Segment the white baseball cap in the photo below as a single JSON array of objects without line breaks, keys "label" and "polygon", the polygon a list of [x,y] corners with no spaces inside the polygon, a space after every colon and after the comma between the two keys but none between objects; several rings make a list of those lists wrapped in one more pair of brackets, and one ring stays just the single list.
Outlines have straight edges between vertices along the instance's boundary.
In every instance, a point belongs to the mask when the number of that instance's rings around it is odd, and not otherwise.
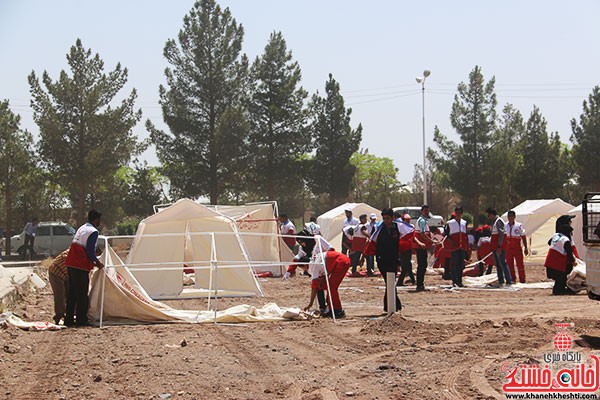
[{"label": "white baseball cap", "polygon": [[378,216],[374,213],[371,213],[370,215],[370,219],[376,219],[377,217]]}]

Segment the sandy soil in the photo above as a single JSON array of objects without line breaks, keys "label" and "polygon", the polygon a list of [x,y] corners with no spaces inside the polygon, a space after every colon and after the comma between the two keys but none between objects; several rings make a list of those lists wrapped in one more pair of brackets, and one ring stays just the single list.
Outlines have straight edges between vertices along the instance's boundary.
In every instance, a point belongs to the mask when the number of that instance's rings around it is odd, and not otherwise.
[{"label": "sandy soil", "polygon": [[[400,296],[404,306],[402,312],[389,318],[382,316],[383,281],[379,278],[345,278],[340,295],[348,317],[335,323],[328,318],[294,322],[227,325],[199,325],[177,324],[113,326],[105,328],[74,328],[56,332],[26,332],[11,327],[0,331],[0,398],[19,399],[279,399],[325,400],[351,398],[366,399],[502,399],[502,386],[505,382],[502,366],[541,361],[543,353],[553,351],[552,341],[557,332],[556,322],[572,322],[576,325],[567,332],[575,341],[573,350],[582,352],[584,358],[600,349],[600,305],[582,293],[575,296],[551,296],[549,289],[532,289],[513,292],[487,290],[455,292],[437,289],[426,292],[402,291]],[[297,277],[285,282],[278,279],[262,280],[267,298],[220,300],[221,308],[241,302],[258,305],[273,301],[282,306],[304,306],[308,303],[309,282],[307,277]],[[27,320],[50,320],[52,315],[52,295],[48,287],[40,291],[25,293],[15,312]],[[206,307],[204,300],[170,301],[174,307],[193,309]],[[528,267],[529,281],[545,281],[543,268]],[[433,286],[445,283],[439,276],[426,276],[427,285]]]}]

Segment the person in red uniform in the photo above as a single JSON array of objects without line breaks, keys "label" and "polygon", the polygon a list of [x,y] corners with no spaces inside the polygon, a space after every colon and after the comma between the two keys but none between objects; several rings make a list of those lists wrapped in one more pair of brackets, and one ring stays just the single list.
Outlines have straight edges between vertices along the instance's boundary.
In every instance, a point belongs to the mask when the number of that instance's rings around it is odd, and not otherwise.
[{"label": "person in red uniform", "polygon": [[[516,212],[512,210],[507,213],[508,221],[505,228],[506,232],[507,249],[506,252],[506,259],[511,275],[512,281],[516,282],[515,261],[517,266],[519,281],[521,283],[526,283],[526,275],[524,265],[523,252],[528,256],[528,249],[525,231],[525,227],[520,223],[516,221]],[[521,247],[521,243],[523,244],[523,248]]]},{"label": "person in red uniform", "polygon": [[[332,249],[325,253],[325,265],[326,271],[318,268],[312,268],[318,265],[311,265],[310,272],[312,277],[310,302],[303,310],[308,311],[312,306],[319,290],[330,290],[327,299],[329,310],[322,315],[325,317],[332,317],[332,312],[336,319],[345,317],[345,312],[342,307],[338,289],[342,281],[346,275],[350,267],[350,261],[349,257]],[[325,272],[329,281],[329,287],[325,279]]]},{"label": "person in red uniform", "polygon": [[98,228],[102,214],[93,208],[88,213],[88,222],[80,227],[77,231],[70,246],[68,255],[65,260],[69,277],[69,289],[67,299],[65,321],[65,326],[84,326],[88,325],[88,320],[87,315],[89,303],[88,293],[89,289],[89,273],[94,267],[103,268],[103,263],[96,257],[96,247],[99,234]]},{"label": "person in red uniform", "polygon": [[576,262],[571,243],[571,236],[573,229],[570,225],[570,219],[568,224],[561,224],[557,227],[557,231],[548,242],[550,248],[547,254],[544,265],[546,267],[547,277],[554,280],[555,284],[552,291],[552,295],[558,295],[573,294],[575,293],[566,286],[567,276],[572,270]]}]

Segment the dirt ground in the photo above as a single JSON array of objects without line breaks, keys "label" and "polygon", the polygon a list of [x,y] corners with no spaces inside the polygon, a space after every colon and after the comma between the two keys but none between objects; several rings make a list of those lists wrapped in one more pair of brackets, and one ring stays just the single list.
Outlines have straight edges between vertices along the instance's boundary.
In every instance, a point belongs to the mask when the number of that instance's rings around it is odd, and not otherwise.
[{"label": "dirt ground", "polygon": [[[341,297],[348,317],[335,323],[330,319],[303,321],[225,325],[172,324],[112,326],[104,328],[72,328],[57,332],[29,332],[10,327],[0,331],[0,398],[15,399],[278,399],[325,400],[350,398],[363,399],[500,399],[506,371],[502,367],[541,361],[543,353],[554,351],[552,341],[557,332],[555,323],[574,322],[568,333],[574,340],[573,350],[581,352],[584,359],[600,350],[600,305],[582,293],[575,296],[551,296],[550,289],[532,289],[510,292],[489,289],[452,291],[435,289],[426,292],[400,291],[404,309],[390,318],[382,317],[383,279],[375,278],[346,278],[342,283]],[[261,305],[272,301],[281,306],[304,306],[308,303],[309,282],[307,277],[296,277],[284,282],[279,279],[261,279],[267,298],[220,300],[219,308],[242,303]],[[40,291],[24,293],[15,313],[27,320],[52,320],[52,297],[50,289],[46,287]],[[196,309],[207,307],[204,300],[169,301],[177,308]],[[528,267],[529,282],[546,280],[543,267]],[[446,283],[438,276],[427,275],[426,284],[433,287]]]}]

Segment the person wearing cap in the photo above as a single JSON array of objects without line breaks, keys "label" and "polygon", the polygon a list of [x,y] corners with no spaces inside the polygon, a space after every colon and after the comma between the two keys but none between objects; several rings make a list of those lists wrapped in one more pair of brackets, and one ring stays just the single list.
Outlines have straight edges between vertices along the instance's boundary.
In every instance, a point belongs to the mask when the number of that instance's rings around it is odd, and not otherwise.
[{"label": "person wearing cap", "polygon": [[[519,282],[524,284],[526,281],[523,252],[526,256],[529,254],[524,224],[516,221],[516,214],[514,210],[510,210],[507,215],[508,221],[506,225],[506,239],[507,243],[506,256],[507,263],[510,270],[512,281],[516,283],[515,262],[517,267]],[[523,244],[523,248],[521,247],[521,243]]]},{"label": "person wearing cap", "polygon": [[69,289],[67,297],[66,312],[64,321],[66,326],[84,326],[88,325],[88,320],[87,315],[89,304],[88,289],[89,291],[89,273],[94,267],[103,268],[104,264],[97,258],[96,250],[99,233],[98,229],[102,214],[93,208],[88,213],[88,222],[79,227],[69,248],[69,252],[65,260],[69,278]]},{"label": "person wearing cap", "polygon": [[[577,216],[573,215],[561,215],[557,220],[555,223],[555,230],[558,231],[558,228],[562,225],[567,225],[571,226],[572,224],[572,220]],[[577,258],[580,258],[576,245],[573,240],[572,234],[570,240],[574,256]]]},{"label": "person wearing cap", "polygon": [[463,209],[461,206],[456,206],[454,212],[454,218],[450,219],[446,225],[444,230],[446,238],[443,244],[450,253],[450,275],[454,287],[463,287],[462,276],[465,264],[465,259],[467,256],[468,247],[467,226],[466,221],[462,219]]},{"label": "person wearing cap", "polygon": [[420,212],[422,213],[417,220],[416,230],[417,232],[417,238],[426,246],[422,247],[417,247],[415,250],[417,261],[417,269],[416,284],[417,284],[416,291],[425,291],[424,279],[427,266],[428,250],[433,248],[434,243],[431,235],[431,231],[428,222],[430,218],[430,210],[428,205],[422,205]]},{"label": "person wearing cap", "polygon": [[504,221],[499,217],[497,211],[492,208],[485,209],[489,221],[493,221],[491,233],[491,245],[494,259],[494,263],[496,266],[498,279],[498,283],[501,287],[506,281],[506,286],[511,286],[512,282],[511,275],[506,260],[506,252],[507,244]]},{"label": "person wearing cap", "polygon": [[[387,281],[386,273],[392,272],[396,275],[398,268],[398,256],[400,252],[400,238],[408,233],[409,229],[406,225],[395,221],[393,209],[388,208],[384,208],[381,213],[383,222],[378,227],[367,243],[363,256],[374,255],[377,262],[377,266],[381,273],[384,281]],[[396,300],[395,311],[399,311],[403,308],[396,291],[395,296]],[[383,301],[384,307],[384,311],[387,312],[387,283]],[[397,288],[394,284],[394,292]]]},{"label": "person wearing cap", "polygon": [[[353,212],[349,207],[344,210],[346,217],[343,222],[342,231],[343,231],[348,227],[354,227],[359,224],[359,220],[353,217]],[[351,238],[349,239],[343,232],[342,237],[341,250],[342,254],[347,255],[351,247]]]},{"label": "person wearing cap", "polygon": [[[367,225],[368,237],[372,237],[376,230],[378,225],[377,220],[377,216],[375,213],[371,213],[369,217],[369,221]],[[372,255],[365,256],[367,268],[367,276],[374,276],[375,261],[375,257]]]},{"label": "person wearing cap", "polygon": [[494,265],[494,260],[492,255],[491,238],[491,227],[486,224],[477,228],[478,239],[477,242],[477,258],[479,262],[478,265],[483,269],[487,268],[484,273],[486,274],[490,274]]},{"label": "person wearing cap", "polygon": [[544,264],[546,268],[547,277],[555,281],[552,293],[554,295],[576,294],[572,290],[567,287],[567,276],[572,270],[576,262],[575,256],[571,242],[571,237],[573,230],[571,226],[571,216],[560,216],[556,223],[556,232],[548,242],[550,248],[547,254]]}]

